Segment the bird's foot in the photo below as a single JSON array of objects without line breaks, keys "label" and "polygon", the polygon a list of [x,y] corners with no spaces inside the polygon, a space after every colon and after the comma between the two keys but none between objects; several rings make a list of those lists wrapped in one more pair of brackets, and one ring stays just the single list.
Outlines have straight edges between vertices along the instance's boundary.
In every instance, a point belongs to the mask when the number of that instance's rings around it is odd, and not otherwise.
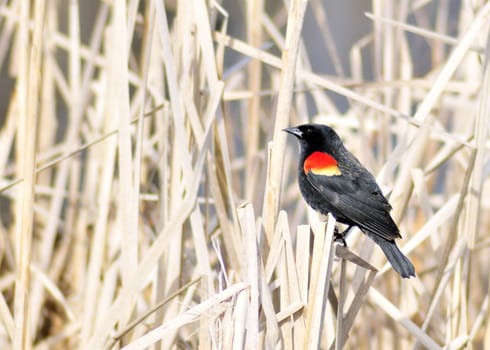
[{"label": "bird's foot", "polygon": [[334,235],[333,234],[334,242],[341,244],[343,247],[347,247],[347,244],[344,237],[345,237],[344,233],[346,232],[339,232],[337,228],[335,228]]}]

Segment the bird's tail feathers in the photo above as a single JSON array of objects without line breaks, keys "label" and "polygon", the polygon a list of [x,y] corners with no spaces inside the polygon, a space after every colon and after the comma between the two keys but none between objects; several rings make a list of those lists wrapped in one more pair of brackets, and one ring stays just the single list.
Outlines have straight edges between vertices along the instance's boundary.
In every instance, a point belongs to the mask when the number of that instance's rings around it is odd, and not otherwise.
[{"label": "bird's tail feathers", "polygon": [[371,238],[380,246],[384,253],[387,259],[390,263],[395,271],[400,274],[404,278],[415,277],[415,270],[413,265],[409,259],[402,253],[394,241],[390,241],[383,238],[370,235],[370,239]]}]

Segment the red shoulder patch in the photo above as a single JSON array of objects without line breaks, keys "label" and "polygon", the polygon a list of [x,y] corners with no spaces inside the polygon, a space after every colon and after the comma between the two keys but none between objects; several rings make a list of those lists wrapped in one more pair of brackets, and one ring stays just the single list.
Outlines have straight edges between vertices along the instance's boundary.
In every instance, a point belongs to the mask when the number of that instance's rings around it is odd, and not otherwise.
[{"label": "red shoulder patch", "polygon": [[340,169],[338,167],[336,159],[327,153],[316,151],[306,158],[304,164],[304,170],[305,174],[311,172],[317,175],[327,175],[325,176],[341,175]]}]

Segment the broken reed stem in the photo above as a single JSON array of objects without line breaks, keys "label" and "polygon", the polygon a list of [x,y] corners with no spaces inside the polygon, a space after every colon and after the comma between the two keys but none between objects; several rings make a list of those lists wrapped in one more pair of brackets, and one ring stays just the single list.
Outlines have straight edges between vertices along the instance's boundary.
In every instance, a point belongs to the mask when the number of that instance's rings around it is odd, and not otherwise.
[{"label": "broken reed stem", "polygon": [[282,66],[275,118],[271,157],[270,171],[266,180],[263,215],[265,222],[265,230],[268,240],[271,240],[278,211],[280,198],[280,191],[282,183],[282,166],[286,141],[286,135],[282,130],[288,126],[289,118],[291,111],[292,96],[296,73],[296,65],[299,45],[307,1],[303,0],[293,0],[290,4],[288,16],[285,47],[282,53]]}]

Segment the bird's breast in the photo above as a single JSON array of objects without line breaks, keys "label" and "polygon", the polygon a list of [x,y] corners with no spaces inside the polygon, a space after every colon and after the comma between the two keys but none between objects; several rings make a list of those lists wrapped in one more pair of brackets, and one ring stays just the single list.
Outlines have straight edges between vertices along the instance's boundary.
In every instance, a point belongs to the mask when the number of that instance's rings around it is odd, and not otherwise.
[{"label": "bird's breast", "polygon": [[332,176],[336,176],[341,175],[337,160],[331,155],[325,152],[315,151],[310,155],[306,158],[303,164],[303,170],[306,175],[311,171],[314,175]]}]

